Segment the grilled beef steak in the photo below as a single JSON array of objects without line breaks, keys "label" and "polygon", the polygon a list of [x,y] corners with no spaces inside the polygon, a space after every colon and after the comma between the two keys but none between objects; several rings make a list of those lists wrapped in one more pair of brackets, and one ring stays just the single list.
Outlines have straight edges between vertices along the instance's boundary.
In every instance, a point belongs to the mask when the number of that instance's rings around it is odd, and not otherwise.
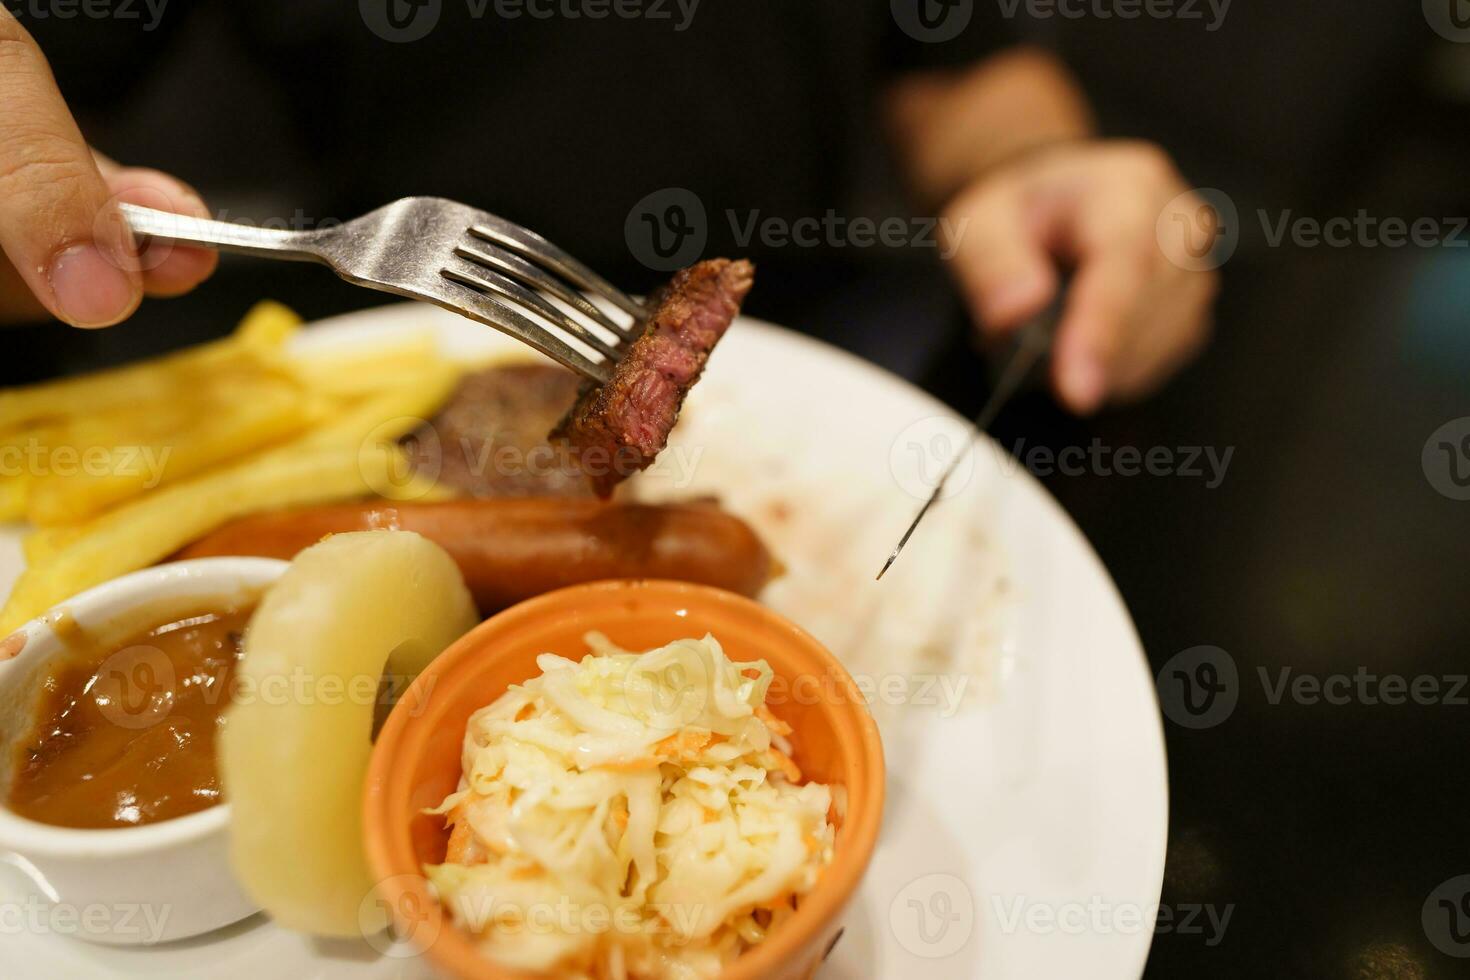
[{"label": "grilled beef steak", "polygon": [[698,379],[713,348],[729,327],[752,285],[754,270],[749,261],[708,260],[676,273],[672,280],[649,299],[655,308],[642,335],[633,341],[606,386],[584,386],[574,406],[552,434],[553,440],[565,440],[576,452],[582,470],[599,496],[607,497],[618,482],[648,467],[665,445],[689,389]]},{"label": "grilled beef steak", "polygon": [[565,414],[567,404],[577,396],[578,376],[560,367],[536,364],[494,366],[466,376],[448,403],[428,423],[405,438],[403,447],[415,470],[475,498],[538,496],[587,496],[591,491],[566,446],[550,446],[546,434]]}]

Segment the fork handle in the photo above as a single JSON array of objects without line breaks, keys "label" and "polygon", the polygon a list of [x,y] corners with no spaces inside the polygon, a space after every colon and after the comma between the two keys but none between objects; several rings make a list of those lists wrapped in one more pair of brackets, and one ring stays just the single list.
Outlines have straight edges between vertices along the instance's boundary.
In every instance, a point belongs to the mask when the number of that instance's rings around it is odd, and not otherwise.
[{"label": "fork handle", "polygon": [[126,222],[136,235],[191,245],[208,247],[225,251],[286,260],[323,262],[325,258],[320,250],[320,236],[317,232],[273,229],[192,217],[124,203],[119,206]]}]

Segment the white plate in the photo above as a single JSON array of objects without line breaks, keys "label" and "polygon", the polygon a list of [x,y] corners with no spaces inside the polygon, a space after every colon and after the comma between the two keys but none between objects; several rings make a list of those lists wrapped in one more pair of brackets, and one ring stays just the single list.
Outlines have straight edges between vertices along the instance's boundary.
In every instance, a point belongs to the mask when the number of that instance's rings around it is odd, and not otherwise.
[{"label": "white plate", "polygon": [[[1126,609],[1096,555],[1052,499],[992,443],[983,442],[888,577],[876,584],[872,577],[950,451],[963,444],[964,424],[941,403],[861,360],[786,330],[743,319],[727,337],[690,400],[672,448],[638,486],[647,498],[719,491],[727,506],[758,526],[790,570],[765,599],[815,632],[877,693],[890,774],[887,813],[878,853],[822,978],[1134,978],[1143,970],[1162,881],[1167,825],[1167,784],[1161,722],[1148,667]],[[16,978],[105,975],[161,977],[418,977],[426,971],[416,960],[379,955],[364,942],[320,943],[287,933],[259,918],[205,939],[168,947],[123,951],[90,946],[41,921],[17,876],[0,866],[0,926],[5,976]],[[453,355],[490,355],[516,349],[499,334],[428,307],[409,304],[363,312],[321,323],[296,341],[304,347],[364,343],[399,330],[432,329]],[[0,594],[20,571],[19,528],[0,528]]]}]

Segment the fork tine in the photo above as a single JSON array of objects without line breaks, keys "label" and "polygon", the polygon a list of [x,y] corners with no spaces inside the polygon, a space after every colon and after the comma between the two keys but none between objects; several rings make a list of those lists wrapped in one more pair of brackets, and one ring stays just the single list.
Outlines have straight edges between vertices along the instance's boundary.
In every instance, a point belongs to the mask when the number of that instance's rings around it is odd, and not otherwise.
[{"label": "fork tine", "polygon": [[447,267],[440,271],[445,277],[484,292],[490,292],[528,309],[554,326],[571,334],[579,341],[596,350],[614,362],[620,358],[621,352],[533,291],[508,278],[488,269],[472,265],[470,272]]},{"label": "fork tine", "polygon": [[611,361],[594,361],[541,326],[503,303],[493,295],[466,284],[457,282],[464,299],[438,295],[426,297],[433,302],[455,313],[471,318],[517,339],[598,384],[606,384],[611,378]]},{"label": "fork tine", "polygon": [[638,324],[622,325],[589,301],[580,293],[568,288],[560,281],[540,268],[514,254],[486,243],[482,245],[462,245],[455,248],[456,254],[470,262],[489,268],[515,278],[531,288],[549,293],[622,339],[631,339],[638,334]]},{"label": "fork tine", "polygon": [[482,221],[472,226],[470,230],[472,234],[510,250],[546,268],[582,289],[602,296],[640,322],[648,317],[647,310],[573,257],[538,234],[506,220],[487,214]]}]

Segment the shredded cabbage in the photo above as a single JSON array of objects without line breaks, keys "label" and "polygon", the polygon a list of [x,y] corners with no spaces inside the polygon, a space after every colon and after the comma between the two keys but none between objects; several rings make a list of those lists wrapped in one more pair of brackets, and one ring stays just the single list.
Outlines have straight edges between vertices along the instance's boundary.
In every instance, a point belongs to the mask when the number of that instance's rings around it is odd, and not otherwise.
[{"label": "shredded cabbage", "polygon": [[472,716],[466,729],[459,789],[431,812],[445,815],[452,832],[446,862],[424,870],[457,924],[479,938],[486,954],[509,968],[600,980],[692,980],[714,975],[790,916],[833,855],[832,791],[825,785],[803,782],[784,738],[791,730],[764,706],[773,673],[765,661],[732,663],[713,636],[681,640],[641,654],[621,650],[598,632],[585,637],[592,652],[579,662],[546,653],[537,659],[541,673]]}]

